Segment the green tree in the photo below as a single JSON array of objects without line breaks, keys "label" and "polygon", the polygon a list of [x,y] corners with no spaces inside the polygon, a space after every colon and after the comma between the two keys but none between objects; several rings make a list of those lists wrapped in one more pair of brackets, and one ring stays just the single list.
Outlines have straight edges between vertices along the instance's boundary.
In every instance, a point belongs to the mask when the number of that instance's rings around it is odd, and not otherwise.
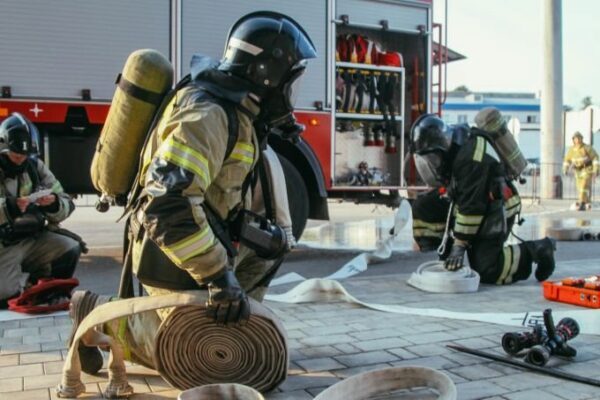
[{"label": "green tree", "polygon": [[457,87],[452,91],[458,92],[462,92],[469,93],[471,92],[466,85],[461,85]]},{"label": "green tree", "polygon": [[586,96],[582,99],[581,103],[582,105],[581,109],[584,109],[589,106],[592,105],[592,101],[591,96]]}]

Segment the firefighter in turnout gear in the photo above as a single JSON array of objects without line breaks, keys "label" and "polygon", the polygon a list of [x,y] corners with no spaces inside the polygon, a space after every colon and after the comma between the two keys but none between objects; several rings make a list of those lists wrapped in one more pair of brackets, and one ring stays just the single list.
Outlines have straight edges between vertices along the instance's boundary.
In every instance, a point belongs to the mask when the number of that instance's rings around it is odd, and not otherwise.
[{"label": "firefighter in turnout gear", "polygon": [[575,132],[572,138],[573,144],[569,149],[564,159],[563,166],[563,174],[567,175],[571,166],[574,170],[578,199],[576,207],[580,212],[591,208],[591,193],[592,181],[598,174],[599,162],[598,155],[592,146],[588,145],[583,142],[583,135],[579,132]]},{"label": "firefighter in turnout gear", "polygon": [[0,124],[0,299],[0,308],[6,308],[8,299],[17,296],[25,286],[35,283],[40,278],[55,278],[66,279],[72,277],[82,249],[78,241],[64,235],[58,225],[72,213],[75,207],[69,195],[64,192],[62,186],[49,169],[37,156],[39,135],[36,126],[19,113],[13,113]]},{"label": "firefighter in turnout gear", "polygon": [[[182,290],[208,289],[207,313],[220,325],[231,326],[245,323],[250,315],[248,296],[261,301],[285,254],[293,244],[285,180],[278,159],[265,143],[271,133],[294,141],[304,128],[296,122],[292,113],[300,79],[309,59],[316,57],[316,51],[309,37],[299,24],[287,16],[272,12],[256,12],[242,18],[231,27],[223,59],[218,63],[203,56],[193,56],[189,81],[177,85],[177,91],[165,108],[143,151],[138,184],[130,198],[132,212],[129,219],[130,261],[133,272],[151,296]],[[128,317],[127,353],[136,355],[136,362],[153,368],[150,339],[171,309]],[[98,304],[109,300],[90,293],[79,293],[71,310],[76,324]],[[83,370],[94,374],[103,364],[97,348],[79,346]],[[122,280],[120,297],[131,296]],[[252,235],[257,220],[261,220],[261,233]],[[118,324],[103,329],[107,333],[119,331]],[[261,243],[259,239],[270,235],[269,243]]]},{"label": "firefighter in turnout gear", "polygon": [[[481,282],[492,284],[507,284],[526,279],[532,274],[532,263],[538,264],[534,275],[539,282],[549,278],[555,268],[554,253],[555,243],[549,238],[503,246],[521,209],[521,202],[514,184],[506,176],[505,167],[485,133],[507,128],[503,118],[496,109],[485,109],[476,116],[477,128],[449,127],[435,114],[424,115],[415,121],[411,130],[411,148],[419,175],[429,186],[447,188],[447,196],[453,205],[446,206],[451,214],[448,223],[451,236],[441,252],[445,268],[452,271],[463,267],[465,253],[468,257],[470,266],[480,274]],[[421,210],[414,218],[422,220],[427,208],[423,206],[418,197],[412,209]],[[440,202],[432,194],[422,197],[424,201]],[[438,216],[435,227],[439,237],[439,225],[447,220]]]}]

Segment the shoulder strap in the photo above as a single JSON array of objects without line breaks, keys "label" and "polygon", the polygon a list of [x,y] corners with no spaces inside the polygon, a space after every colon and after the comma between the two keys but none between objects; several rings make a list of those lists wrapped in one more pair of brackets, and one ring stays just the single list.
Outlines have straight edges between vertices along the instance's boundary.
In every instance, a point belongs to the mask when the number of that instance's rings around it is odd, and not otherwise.
[{"label": "shoulder strap", "polygon": [[40,178],[38,170],[38,159],[36,158],[28,158],[26,162],[27,162],[26,170],[28,175],[29,175],[32,185],[32,192],[33,192],[39,187],[40,183]]}]

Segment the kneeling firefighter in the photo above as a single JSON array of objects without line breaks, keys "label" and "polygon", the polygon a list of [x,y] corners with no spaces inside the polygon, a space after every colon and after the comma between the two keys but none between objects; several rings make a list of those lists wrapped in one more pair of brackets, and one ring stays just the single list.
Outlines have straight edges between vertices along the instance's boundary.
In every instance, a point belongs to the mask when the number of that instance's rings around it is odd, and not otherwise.
[{"label": "kneeling firefighter", "polygon": [[[142,164],[129,201],[129,252],[124,270],[131,268],[150,296],[183,290],[208,289],[207,313],[219,324],[227,326],[242,324],[250,317],[248,296],[261,301],[284,256],[294,243],[285,182],[277,156],[266,144],[268,134],[278,134],[287,139],[297,138],[304,128],[296,123],[292,113],[300,79],[306,68],[307,60],[316,57],[316,51],[309,37],[299,24],[287,16],[272,12],[256,12],[243,17],[231,27],[223,59],[219,64],[203,56],[193,56],[190,75],[177,85],[174,95],[167,99],[142,153]],[[171,309],[129,316],[125,336],[131,360],[153,368],[152,339],[160,323]],[[88,292],[78,292],[74,299],[72,313],[76,326],[96,305],[109,300]],[[94,374],[103,364],[98,348],[79,346],[83,371]],[[130,297],[134,293],[126,272],[121,283],[120,297]],[[105,326],[105,333],[124,331],[118,326]]]},{"label": "kneeling firefighter", "polygon": [[41,278],[71,278],[74,272],[84,244],[78,236],[59,227],[59,223],[66,219],[73,211],[75,207],[69,195],[64,192],[60,183],[49,169],[38,157],[38,142],[39,134],[34,124],[19,113],[12,113],[0,125],[0,308],[7,308],[7,299],[18,296],[24,288],[35,283]]},{"label": "kneeling firefighter", "polygon": [[418,173],[427,184],[435,188],[446,187],[449,201],[440,200],[438,191],[416,199],[413,208],[414,220],[424,220],[436,228],[437,237],[442,236],[441,224],[447,222],[440,211],[436,221],[428,221],[427,208],[421,202],[434,202],[436,210],[447,209],[449,218],[446,227],[451,235],[447,235],[439,250],[446,269],[455,270],[462,268],[466,252],[471,268],[479,272],[482,283],[497,284],[508,284],[528,278],[532,271],[532,263],[537,263],[535,277],[539,282],[549,278],[555,267],[554,255],[555,245],[550,238],[503,246],[521,209],[521,202],[512,180],[517,176],[522,165],[509,165],[503,153],[519,154],[517,145],[506,146],[512,136],[503,139],[503,135],[510,135],[502,116],[496,108],[487,108],[478,113],[475,119],[477,127],[470,128],[463,126],[448,127],[436,114],[425,114],[415,121],[411,130],[411,148]]}]

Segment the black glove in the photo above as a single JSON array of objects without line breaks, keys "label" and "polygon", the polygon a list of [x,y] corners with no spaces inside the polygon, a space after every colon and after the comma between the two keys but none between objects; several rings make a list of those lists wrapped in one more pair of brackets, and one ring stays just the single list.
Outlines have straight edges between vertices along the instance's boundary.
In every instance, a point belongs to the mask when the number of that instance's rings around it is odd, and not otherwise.
[{"label": "black glove", "polygon": [[465,242],[456,240],[451,250],[449,255],[445,261],[444,268],[449,271],[454,271],[458,270],[462,268],[464,263],[464,257],[468,244]]},{"label": "black glove", "polygon": [[206,313],[209,318],[213,318],[218,325],[244,325],[250,317],[250,306],[246,294],[240,285],[233,271],[228,268],[222,275],[208,284],[209,297],[206,303]]}]

